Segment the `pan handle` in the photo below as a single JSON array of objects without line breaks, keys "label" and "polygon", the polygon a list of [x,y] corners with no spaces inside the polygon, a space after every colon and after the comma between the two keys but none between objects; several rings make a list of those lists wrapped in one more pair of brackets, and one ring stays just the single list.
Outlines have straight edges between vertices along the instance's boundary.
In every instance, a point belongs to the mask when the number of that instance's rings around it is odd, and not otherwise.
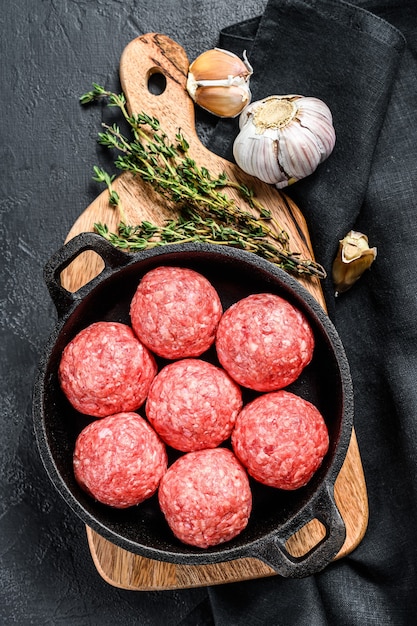
[{"label": "pan handle", "polygon": [[[303,519],[301,524],[297,516],[279,533],[263,539],[251,555],[260,559],[269,565],[279,574],[285,577],[302,578],[316,573],[328,565],[337,554],[345,541],[346,535],[346,527],[335,502],[333,485],[325,485],[319,492],[309,508],[311,518],[307,520]],[[318,519],[324,526],[326,530],[326,535],[320,542],[304,555],[300,557],[295,557],[288,552],[285,546],[286,541],[303,526],[314,518]]]},{"label": "pan handle", "polygon": [[44,270],[44,279],[49,292],[56,308],[59,318],[63,317],[72,306],[81,299],[84,287],[75,292],[71,292],[64,288],[61,283],[60,275],[63,270],[82,253],[88,250],[94,251],[101,257],[104,262],[105,266],[101,274],[88,283],[89,287],[97,280],[101,280],[103,272],[109,269],[111,270],[120,268],[128,264],[131,259],[131,255],[113,246],[98,234],[91,232],[84,232],[71,239],[52,256],[46,264]]}]

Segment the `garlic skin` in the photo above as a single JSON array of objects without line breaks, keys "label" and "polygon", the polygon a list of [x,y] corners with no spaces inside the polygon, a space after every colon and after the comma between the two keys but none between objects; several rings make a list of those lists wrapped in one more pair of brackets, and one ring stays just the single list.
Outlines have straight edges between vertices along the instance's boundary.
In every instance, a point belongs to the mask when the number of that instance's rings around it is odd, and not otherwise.
[{"label": "garlic skin", "polygon": [[281,189],[311,174],[331,153],[334,147],[336,138],[330,109],[324,102],[317,98],[298,95],[287,95],[285,96],[271,96],[252,103],[244,109],[239,119],[240,131],[234,142],[233,153],[236,162],[243,171]]},{"label": "garlic skin", "polygon": [[234,53],[218,48],[214,48],[203,53],[190,64],[186,87],[190,96],[196,104],[219,117],[237,117],[251,101],[251,93],[249,87],[249,82],[253,71],[244,52],[243,61]]},{"label": "garlic skin", "polygon": [[347,291],[373,263],[377,255],[377,247],[369,248],[368,237],[362,233],[351,230],[339,243],[338,252],[334,260],[332,270],[332,275],[336,296]]}]

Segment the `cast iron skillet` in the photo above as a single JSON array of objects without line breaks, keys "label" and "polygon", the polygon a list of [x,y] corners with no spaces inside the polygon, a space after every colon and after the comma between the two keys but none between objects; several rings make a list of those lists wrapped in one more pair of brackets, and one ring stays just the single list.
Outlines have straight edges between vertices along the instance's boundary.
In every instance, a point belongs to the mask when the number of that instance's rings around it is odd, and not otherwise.
[{"label": "cast iron skillet", "polygon": [[[318,303],[296,280],[272,264],[250,253],[218,245],[182,244],[131,254],[118,250],[94,233],[84,233],[71,240],[51,258],[45,268],[45,280],[58,313],[58,323],[47,344],[40,362],[34,389],[33,417],[39,451],[48,474],[59,493],[84,522],[101,535],[120,547],[145,557],[179,564],[202,565],[246,557],[255,557],[267,563],[280,575],[288,577],[302,577],[317,572],[327,565],[339,551],[345,540],[345,526],[334,501],[334,483],[345,458],[352,430],[353,408],[351,380],[345,353],[336,330]],[[253,511],[247,528],[232,541],[204,550],[182,544],[172,534],[159,509],[156,496],[133,508],[118,510],[97,503],[80,489],[73,476],[72,455],[76,436],[91,419],[76,412],[69,404],[60,389],[57,376],[58,365],[65,345],[84,327],[98,320],[111,320],[129,323],[129,304],[141,277],[149,270],[159,265],[173,265],[192,268],[206,276],[218,291],[225,309],[237,300],[254,292],[272,292],[283,296],[300,308],[308,318],[315,334],[316,345],[313,360],[294,384],[287,388],[314,403],[322,413],[329,429],[330,447],[321,467],[307,486],[291,493],[267,487],[251,481],[253,492]],[[84,250],[95,250],[106,264],[101,274],[73,294],[65,290],[60,283],[60,273]],[[295,559],[284,547],[288,538],[313,518],[317,518],[326,527],[326,535],[319,544],[304,556]],[[216,363],[215,349],[211,349],[202,357]],[[247,401],[254,396],[254,392],[244,391],[244,397]],[[179,454],[169,450],[170,462]]]}]

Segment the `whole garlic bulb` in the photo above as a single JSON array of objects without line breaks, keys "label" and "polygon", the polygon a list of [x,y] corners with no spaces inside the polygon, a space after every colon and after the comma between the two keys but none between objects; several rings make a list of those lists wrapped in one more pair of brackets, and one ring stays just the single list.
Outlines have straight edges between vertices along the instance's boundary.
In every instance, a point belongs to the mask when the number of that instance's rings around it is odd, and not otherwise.
[{"label": "whole garlic bulb", "polygon": [[187,90],[194,102],[206,110],[220,117],[236,117],[251,100],[251,93],[249,87],[249,80],[253,70],[249,63],[245,54],[243,61],[232,52],[218,48],[214,48],[203,53],[190,64],[187,81]]},{"label": "whole garlic bulb", "polygon": [[271,96],[252,103],[243,110],[239,120],[240,131],[234,142],[233,152],[236,162],[243,171],[279,188],[283,188],[313,173],[319,164],[329,156],[335,146],[335,133],[330,110],[324,102],[317,98],[297,95],[287,95],[285,96]]}]

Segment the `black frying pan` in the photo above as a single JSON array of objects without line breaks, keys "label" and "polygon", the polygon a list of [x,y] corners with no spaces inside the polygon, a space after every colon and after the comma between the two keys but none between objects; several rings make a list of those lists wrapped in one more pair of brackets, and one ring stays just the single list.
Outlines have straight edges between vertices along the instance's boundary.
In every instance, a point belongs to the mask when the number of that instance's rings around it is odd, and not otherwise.
[{"label": "black frying pan", "polygon": [[[344,523],[334,501],[334,484],[346,455],[351,436],[353,420],[353,397],[349,368],[341,341],[333,325],[318,303],[296,280],[272,264],[250,253],[218,245],[196,244],[172,245],[132,254],[118,250],[94,233],[83,233],[70,241],[51,258],[45,269],[45,280],[58,313],[58,323],[47,344],[40,362],[34,389],[33,415],[35,431],[40,454],[48,474],[59,493],[85,523],[104,537],[122,548],[145,557],[179,564],[200,565],[226,561],[246,557],[255,557],[267,563],[281,576],[302,577],[319,571],[329,563],[342,547],[346,534]],[[253,495],[253,510],[248,526],[238,537],[224,544],[203,550],[185,545],[174,537],[160,511],[156,496],[133,508],[121,510],[107,507],[95,501],[80,489],[74,478],[72,467],[72,455],[76,437],[80,431],[91,419],[76,412],[67,401],[59,386],[57,372],[62,352],[66,344],[84,327],[98,320],[112,320],[129,323],[129,304],[141,277],[149,270],[159,265],[173,265],[192,268],[206,276],[218,291],[225,309],[239,299],[256,292],[271,292],[283,296],[302,310],[309,320],[315,335],[316,345],[313,359],[296,382],[287,388],[315,404],[323,415],[329,429],[330,447],[322,465],[308,484],[297,491],[287,492],[264,486],[251,480]],[[105,264],[103,272],[75,293],[68,292],[61,286],[60,273],[84,250],[93,250],[101,256]],[[297,530],[316,517],[325,527],[326,535],[318,545],[302,557],[293,557],[285,548],[286,542]],[[211,349],[203,356],[216,364],[215,350]],[[255,393],[244,390],[244,400],[250,400]],[[172,462],[179,453],[169,450],[169,457]]]}]

